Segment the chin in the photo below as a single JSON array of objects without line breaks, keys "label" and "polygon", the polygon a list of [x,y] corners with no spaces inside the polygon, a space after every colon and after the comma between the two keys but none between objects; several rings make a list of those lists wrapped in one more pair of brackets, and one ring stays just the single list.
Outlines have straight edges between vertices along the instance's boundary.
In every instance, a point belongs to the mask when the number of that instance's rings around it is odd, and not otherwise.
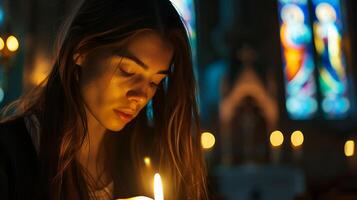
[{"label": "chin", "polygon": [[116,122],[114,123],[108,124],[106,127],[106,129],[111,131],[113,132],[117,132],[121,130],[125,127],[125,124]]},{"label": "chin", "polygon": [[113,127],[108,130],[110,130],[114,132],[117,132],[121,131],[124,127],[125,126],[121,126],[119,127]]}]

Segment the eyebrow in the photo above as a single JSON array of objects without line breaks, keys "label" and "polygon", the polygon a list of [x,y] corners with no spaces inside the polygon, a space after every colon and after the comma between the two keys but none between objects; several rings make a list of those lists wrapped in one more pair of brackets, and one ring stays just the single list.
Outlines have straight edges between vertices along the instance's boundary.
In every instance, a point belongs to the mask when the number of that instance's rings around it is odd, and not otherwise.
[{"label": "eyebrow", "polygon": [[[117,55],[131,60],[141,67],[146,70],[149,68],[148,65],[147,65],[136,56],[134,54],[127,50],[124,50],[117,54]],[[169,74],[169,70],[161,70],[156,73],[156,74],[160,74],[167,75]]]}]

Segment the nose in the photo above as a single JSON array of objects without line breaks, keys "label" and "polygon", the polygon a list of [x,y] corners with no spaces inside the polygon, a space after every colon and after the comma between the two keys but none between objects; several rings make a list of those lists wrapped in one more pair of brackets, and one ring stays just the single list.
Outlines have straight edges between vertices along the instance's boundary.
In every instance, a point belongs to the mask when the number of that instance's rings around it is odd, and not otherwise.
[{"label": "nose", "polygon": [[138,104],[144,104],[148,97],[146,90],[145,92],[145,87],[141,87],[139,88],[133,89],[128,91],[126,95],[128,99],[130,102],[134,102]]}]

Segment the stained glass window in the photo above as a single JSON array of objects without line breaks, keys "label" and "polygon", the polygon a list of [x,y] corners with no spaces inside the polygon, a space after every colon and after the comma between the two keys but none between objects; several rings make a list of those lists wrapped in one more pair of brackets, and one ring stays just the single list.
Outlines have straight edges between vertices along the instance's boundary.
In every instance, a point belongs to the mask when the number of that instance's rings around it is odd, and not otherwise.
[{"label": "stained glass window", "polygon": [[318,106],[316,98],[316,86],[314,76],[314,71],[315,65],[313,57],[313,38],[310,23],[310,19],[307,0],[279,0],[278,3],[280,30],[280,36],[282,51],[283,68],[285,80],[286,106],[289,116],[293,119],[309,119],[313,117],[317,110]]},{"label": "stained glass window", "polygon": [[345,55],[342,49],[342,40],[344,35],[343,26],[341,15],[341,8],[339,0],[312,0],[312,2],[314,13],[314,21],[313,25],[314,35],[314,40],[317,56],[317,62],[319,78],[319,84],[322,95],[322,100],[321,105],[323,111],[328,118],[340,118],[346,116],[350,107],[350,102],[348,97]]}]

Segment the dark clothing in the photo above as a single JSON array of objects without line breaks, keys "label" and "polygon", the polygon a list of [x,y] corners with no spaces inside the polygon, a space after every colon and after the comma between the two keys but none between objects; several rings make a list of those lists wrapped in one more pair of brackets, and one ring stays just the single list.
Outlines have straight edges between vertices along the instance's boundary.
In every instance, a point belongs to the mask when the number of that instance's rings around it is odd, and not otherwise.
[{"label": "dark clothing", "polygon": [[39,171],[38,158],[30,136],[26,128],[23,118],[21,118],[0,124],[0,195],[2,200],[41,199],[40,195],[41,193],[39,183]]},{"label": "dark clothing", "polygon": [[[14,120],[3,123],[0,123],[0,199],[3,200],[36,200],[46,200],[47,193],[46,188],[41,182],[41,177],[39,159],[38,157],[30,135],[27,129],[23,118],[19,118]],[[147,196],[152,198],[152,194],[150,191],[146,191],[134,180],[138,180],[137,174],[133,170],[130,157],[126,155],[120,155],[119,163],[126,163],[124,164],[120,164],[117,168],[120,173],[118,176],[114,177],[114,198],[127,198],[137,196]]]}]

